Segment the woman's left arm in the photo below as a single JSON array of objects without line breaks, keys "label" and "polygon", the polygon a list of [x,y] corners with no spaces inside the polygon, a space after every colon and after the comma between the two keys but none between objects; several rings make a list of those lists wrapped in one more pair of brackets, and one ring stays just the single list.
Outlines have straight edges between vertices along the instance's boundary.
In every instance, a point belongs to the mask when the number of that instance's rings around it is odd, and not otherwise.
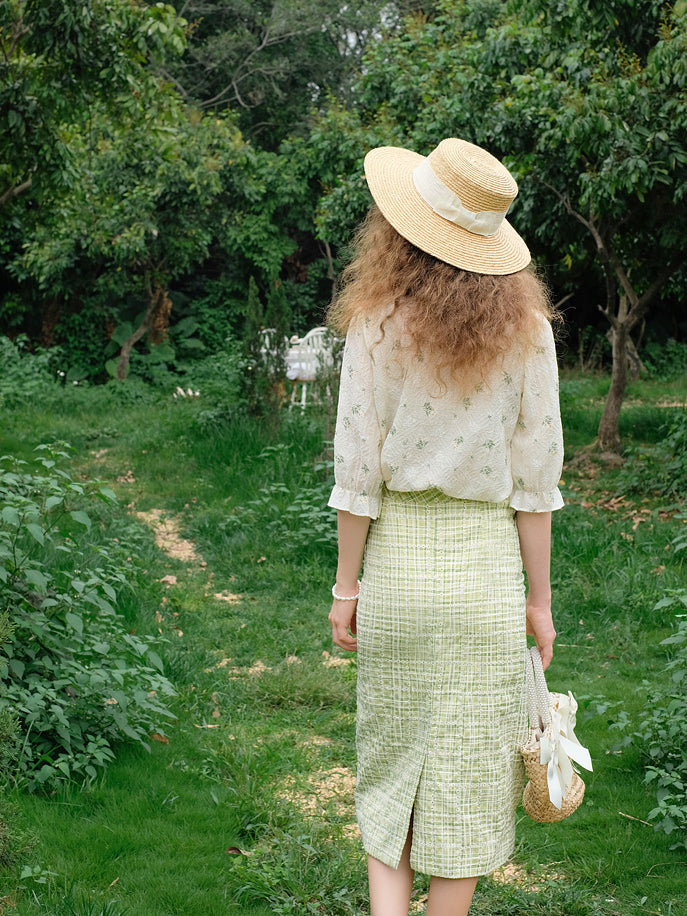
[{"label": "woman's left arm", "polygon": [[335,590],[337,594],[350,600],[334,599],[329,616],[334,643],[347,651],[357,650],[356,624],[357,597],[358,589],[358,577],[362,564],[364,549],[371,519],[367,516],[355,515],[345,510],[338,510],[337,519],[339,551]]}]

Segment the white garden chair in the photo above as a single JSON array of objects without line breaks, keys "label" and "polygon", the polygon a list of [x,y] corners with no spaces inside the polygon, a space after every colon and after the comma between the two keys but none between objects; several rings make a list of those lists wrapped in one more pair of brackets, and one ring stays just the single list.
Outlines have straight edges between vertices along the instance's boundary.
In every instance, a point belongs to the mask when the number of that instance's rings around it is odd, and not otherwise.
[{"label": "white garden chair", "polygon": [[301,409],[305,409],[307,398],[307,392],[308,384],[315,381],[318,374],[331,368],[332,360],[330,333],[326,327],[316,327],[306,333],[296,346],[290,349],[287,354],[287,377],[294,383],[292,392],[291,405],[297,403],[298,386],[301,385],[300,398]]}]

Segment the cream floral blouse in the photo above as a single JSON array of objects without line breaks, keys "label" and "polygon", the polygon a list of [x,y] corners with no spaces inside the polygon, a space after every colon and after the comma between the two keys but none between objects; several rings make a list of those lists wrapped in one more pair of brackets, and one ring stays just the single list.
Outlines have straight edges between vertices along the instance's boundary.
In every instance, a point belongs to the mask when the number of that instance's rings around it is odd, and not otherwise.
[{"label": "cream floral blouse", "polygon": [[399,312],[392,310],[380,333],[380,319],[363,318],[350,326],[344,351],[334,448],[335,460],[335,484],[328,505],[354,514],[378,518],[383,486],[400,492],[435,488],[454,498],[509,503],[516,511],[541,512],[562,508],[563,502],[558,487],[564,455],[558,399],[558,376],[554,341],[550,324],[542,319],[537,343],[526,354],[520,346],[505,355],[484,383],[471,390],[461,390],[448,376],[445,385],[439,385],[425,365],[422,355],[412,357]]}]

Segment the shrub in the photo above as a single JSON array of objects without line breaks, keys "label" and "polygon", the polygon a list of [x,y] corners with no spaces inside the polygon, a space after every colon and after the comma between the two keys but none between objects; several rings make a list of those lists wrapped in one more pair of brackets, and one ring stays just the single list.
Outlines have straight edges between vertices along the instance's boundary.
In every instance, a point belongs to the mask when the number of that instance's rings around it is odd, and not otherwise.
[{"label": "shrub", "polygon": [[676,499],[682,498],[687,490],[687,415],[682,411],[661,428],[663,439],[654,445],[645,445],[633,447],[629,450],[626,463],[617,475],[617,491],[621,493],[639,493],[644,495],[648,493]]},{"label": "shrub", "polygon": [[57,392],[58,388],[55,375],[51,368],[58,351],[39,350],[36,354],[28,352],[25,347],[26,338],[20,337],[14,343],[5,337],[0,337],[0,403],[11,407],[19,403],[48,393]]},{"label": "shrub", "polygon": [[[656,788],[657,804],[647,817],[668,835],[676,834],[677,840],[671,848],[687,848],[687,706],[684,701],[687,690],[687,614],[678,615],[677,632],[663,640],[661,645],[670,646],[674,653],[666,666],[667,680],[666,686],[656,690],[648,697],[647,711],[643,714],[640,727],[635,735],[645,759],[646,767],[644,782]],[[681,590],[667,596],[658,603],[656,610],[677,604],[687,609],[687,590]]]},{"label": "shrub", "polygon": [[334,551],[338,541],[333,511],[327,504],[331,489],[332,467],[328,462],[305,463],[301,466],[297,481],[292,481],[290,486],[280,480],[278,474],[268,471],[270,463],[278,458],[280,452],[290,453],[291,446],[281,443],[264,448],[253,460],[265,468],[266,477],[277,477],[259,489],[257,497],[235,508],[231,515],[219,523],[219,529],[230,535],[239,531],[260,531],[271,544],[276,545],[287,555],[303,558],[320,553]]},{"label": "shrub", "polygon": [[0,580],[3,584],[0,610],[12,622],[0,662],[0,713],[11,710],[21,730],[11,774],[30,788],[51,787],[64,780],[91,781],[113,757],[116,741],[133,740],[145,744],[145,737],[154,731],[162,732],[162,722],[172,716],[164,701],[174,693],[150,638],[127,632],[127,625],[117,610],[117,592],[127,588],[127,563],[120,544],[105,543],[89,547],[79,541],[91,528],[92,507],[99,499],[111,505],[116,495],[98,483],[80,483],[60,466],[68,454],[39,445],[36,467],[9,457],[0,458]]},{"label": "shrub", "polygon": [[239,411],[246,407],[242,392],[245,384],[245,376],[247,368],[247,359],[241,354],[240,345],[227,337],[221,350],[197,360],[189,366],[180,383],[183,388],[189,386],[194,390],[198,390],[203,401],[219,405],[225,404]]},{"label": "shrub", "polygon": [[662,343],[653,341],[646,344],[641,353],[643,363],[650,377],[665,381],[673,380],[687,371],[687,344],[675,340],[671,338]]}]

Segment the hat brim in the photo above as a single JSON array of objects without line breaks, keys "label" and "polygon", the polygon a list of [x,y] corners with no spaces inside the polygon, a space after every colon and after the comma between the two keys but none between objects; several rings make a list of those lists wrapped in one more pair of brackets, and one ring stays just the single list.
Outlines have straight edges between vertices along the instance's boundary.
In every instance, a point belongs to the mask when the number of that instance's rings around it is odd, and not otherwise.
[{"label": "hat brim", "polygon": [[423,199],[416,190],[413,180],[413,171],[426,158],[410,150],[393,147],[380,147],[370,151],[364,160],[365,174],[372,197],[383,215],[399,234],[421,250],[455,267],[482,274],[505,275],[522,270],[530,263],[531,255],[525,242],[505,218],[495,235],[484,236],[467,230],[438,215]]}]

